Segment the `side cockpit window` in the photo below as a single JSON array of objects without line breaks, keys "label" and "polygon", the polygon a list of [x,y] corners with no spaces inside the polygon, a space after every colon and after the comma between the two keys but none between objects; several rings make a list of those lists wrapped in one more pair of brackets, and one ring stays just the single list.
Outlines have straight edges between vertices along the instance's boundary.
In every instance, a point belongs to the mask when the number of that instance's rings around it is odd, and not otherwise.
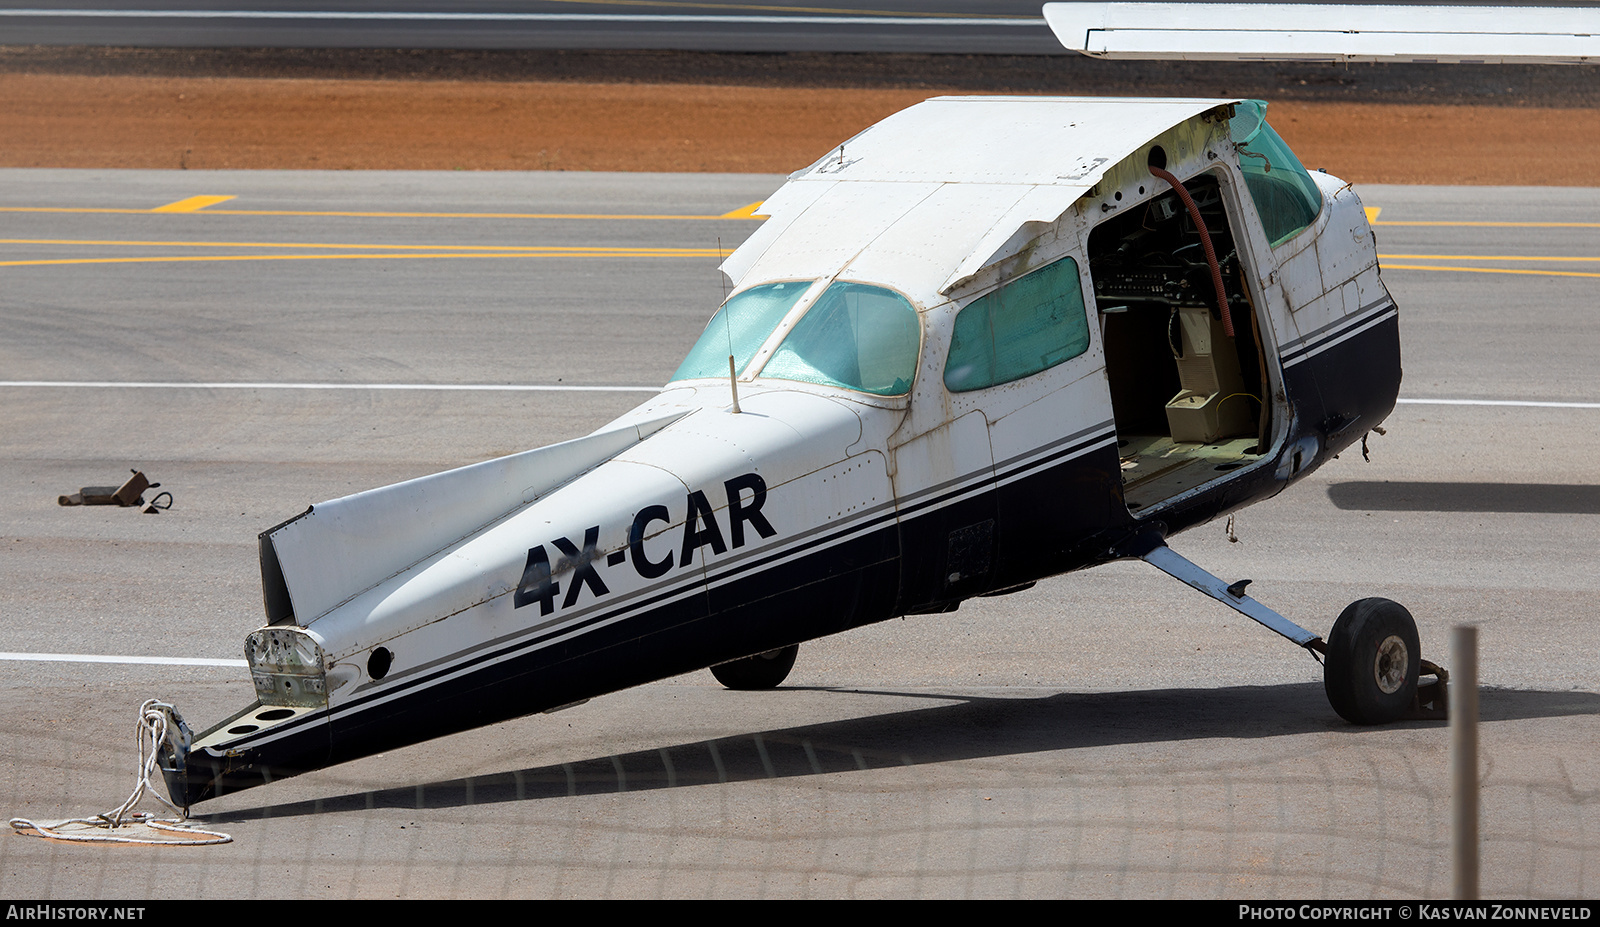
[{"label": "side cockpit window", "polygon": [[967,305],[955,318],[952,341],[944,372],[945,387],[952,392],[965,392],[1011,382],[1038,373],[1085,353],[1090,341],[1078,266],[1072,258],[1065,258],[1017,279]]},{"label": "side cockpit window", "polygon": [[674,381],[709,377],[724,378],[728,376],[728,356],[733,355],[736,369],[742,372],[762,345],[811,286],[811,281],[790,281],[756,286],[735,294],[720,308],[670,380]]},{"label": "side cockpit window", "polygon": [[883,396],[902,395],[910,390],[920,351],[920,325],[915,309],[903,296],[886,288],[840,281],[829,286],[799,320],[761,370],[759,376],[836,386]]},{"label": "side cockpit window", "polygon": [[1322,200],[1320,190],[1290,148],[1265,120],[1266,103],[1257,99],[1238,103],[1230,123],[1231,133],[1248,191],[1260,217],[1266,236],[1274,247],[1292,238],[1311,224],[1320,211]]}]

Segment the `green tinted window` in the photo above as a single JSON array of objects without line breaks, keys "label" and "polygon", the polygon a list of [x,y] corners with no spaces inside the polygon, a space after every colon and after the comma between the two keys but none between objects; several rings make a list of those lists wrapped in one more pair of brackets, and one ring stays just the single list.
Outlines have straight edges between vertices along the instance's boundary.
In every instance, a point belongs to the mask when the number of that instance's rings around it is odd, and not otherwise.
[{"label": "green tinted window", "polygon": [[920,350],[920,327],[915,310],[905,298],[888,289],[857,283],[835,282],[808,309],[760,372],[760,376],[844,387],[878,395],[899,395],[910,391]]},{"label": "green tinted window", "polygon": [[710,377],[728,377],[728,355],[734,356],[736,369],[742,372],[756,352],[810,286],[810,280],[760,285],[737,293],[716,313],[701,336],[670,380],[674,381]]},{"label": "green tinted window", "polygon": [[1257,100],[1238,103],[1230,127],[1247,187],[1271,244],[1275,247],[1293,237],[1312,223],[1321,209],[1321,193],[1309,174],[1286,144],[1264,119],[1267,103]]},{"label": "green tinted window", "polygon": [[1089,344],[1089,333],[1077,263],[1069,257],[1025,275],[970,303],[956,317],[951,345],[944,372],[945,385],[952,393],[976,390],[1021,379],[1083,354]]}]

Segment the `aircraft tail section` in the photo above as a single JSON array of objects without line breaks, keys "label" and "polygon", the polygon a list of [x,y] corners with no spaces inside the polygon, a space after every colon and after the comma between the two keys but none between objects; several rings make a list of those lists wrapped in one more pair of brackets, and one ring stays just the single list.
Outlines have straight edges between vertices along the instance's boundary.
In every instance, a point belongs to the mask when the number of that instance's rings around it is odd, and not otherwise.
[{"label": "aircraft tail section", "polygon": [[308,624],[344,602],[467,537],[631,447],[689,413],[681,412],[320,503],[259,536],[264,603],[268,625]]}]

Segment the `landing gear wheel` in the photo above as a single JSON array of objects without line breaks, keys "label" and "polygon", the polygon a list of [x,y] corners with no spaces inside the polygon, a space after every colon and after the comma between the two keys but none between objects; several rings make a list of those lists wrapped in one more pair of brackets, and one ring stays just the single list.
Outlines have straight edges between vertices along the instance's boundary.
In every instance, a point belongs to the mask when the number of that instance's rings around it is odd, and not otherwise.
[{"label": "landing gear wheel", "polygon": [[728,689],[739,690],[758,690],[775,688],[785,679],[796,661],[798,650],[798,644],[785,647],[716,665],[710,668],[715,678]]},{"label": "landing gear wheel", "polygon": [[1326,641],[1325,692],[1334,710],[1347,721],[1360,725],[1384,724],[1408,716],[1414,707],[1421,664],[1419,638],[1414,619],[1402,605],[1383,598],[1367,598],[1348,605],[1334,625]]}]

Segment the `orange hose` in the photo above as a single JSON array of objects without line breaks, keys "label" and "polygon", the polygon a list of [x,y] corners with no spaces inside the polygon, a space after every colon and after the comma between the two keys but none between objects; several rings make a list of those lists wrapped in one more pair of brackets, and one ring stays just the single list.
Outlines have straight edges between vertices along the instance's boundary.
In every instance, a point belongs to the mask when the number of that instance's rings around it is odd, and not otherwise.
[{"label": "orange hose", "polygon": [[1177,193],[1186,207],[1191,218],[1200,234],[1203,251],[1211,271],[1217,300],[1225,335],[1230,338],[1235,337],[1231,316],[1219,263],[1216,258],[1208,231],[1197,206],[1184,186],[1174,175],[1162,168],[1150,165],[1149,170],[1155,176],[1169,183]]}]

